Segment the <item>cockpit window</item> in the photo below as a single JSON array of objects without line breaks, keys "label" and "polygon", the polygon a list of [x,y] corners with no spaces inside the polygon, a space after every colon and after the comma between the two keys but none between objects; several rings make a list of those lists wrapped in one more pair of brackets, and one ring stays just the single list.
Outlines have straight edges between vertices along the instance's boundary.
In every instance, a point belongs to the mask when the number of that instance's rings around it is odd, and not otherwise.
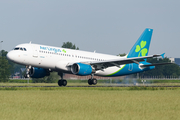
[{"label": "cockpit window", "polygon": [[14,50],[16,50],[27,51],[26,48],[16,47],[18,48],[14,48]]},{"label": "cockpit window", "polygon": [[14,48],[14,50],[19,50],[19,48]]}]

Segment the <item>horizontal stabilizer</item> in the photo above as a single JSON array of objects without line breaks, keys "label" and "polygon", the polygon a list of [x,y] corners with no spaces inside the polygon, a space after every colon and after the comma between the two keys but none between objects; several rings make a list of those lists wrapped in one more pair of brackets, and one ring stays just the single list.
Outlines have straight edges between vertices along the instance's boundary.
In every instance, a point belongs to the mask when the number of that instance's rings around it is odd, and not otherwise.
[{"label": "horizontal stabilizer", "polygon": [[154,64],[142,65],[139,66],[141,67],[145,67],[154,66],[163,65],[170,64],[174,64],[172,63],[154,63]]},{"label": "horizontal stabilizer", "polygon": [[161,53],[162,58],[164,58],[165,53],[163,53],[162,55]]}]

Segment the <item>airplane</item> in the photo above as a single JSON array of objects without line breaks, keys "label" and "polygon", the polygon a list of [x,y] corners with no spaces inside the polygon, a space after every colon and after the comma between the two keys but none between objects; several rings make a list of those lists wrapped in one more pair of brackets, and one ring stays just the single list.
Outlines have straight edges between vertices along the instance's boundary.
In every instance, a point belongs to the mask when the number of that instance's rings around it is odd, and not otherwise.
[{"label": "airplane", "polygon": [[41,78],[50,75],[50,72],[56,71],[61,78],[58,82],[58,86],[67,86],[67,80],[63,79],[63,74],[66,73],[82,76],[92,75],[88,82],[89,85],[97,85],[97,79],[93,78],[95,74],[97,76],[111,77],[127,75],[141,72],[151,70],[155,68],[155,66],[159,65],[172,64],[168,63],[152,64],[147,62],[147,58],[151,58],[158,57],[162,56],[164,59],[164,54],[148,55],[153,29],[146,28],[127,55],[123,57],[112,55],[103,54],[94,52],[90,52],[78,50],[74,50],[66,48],[62,48],[44,45],[28,43],[24,44],[17,45],[14,49],[8,52],[7,57],[10,60],[18,64],[25,65],[26,67],[26,73],[25,77],[30,78],[28,77],[35,78]]}]

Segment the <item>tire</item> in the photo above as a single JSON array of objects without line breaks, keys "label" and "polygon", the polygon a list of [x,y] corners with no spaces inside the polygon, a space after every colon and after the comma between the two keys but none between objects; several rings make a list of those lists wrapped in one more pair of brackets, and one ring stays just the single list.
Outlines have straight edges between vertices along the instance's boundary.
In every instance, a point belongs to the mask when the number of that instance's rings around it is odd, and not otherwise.
[{"label": "tire", "polygon": [[29,78],[29,74],[25,74],[24,76],[25,78]]},{"label": "tire", "polygon": [[92,84],[96,85],[97,83],[97,79],[93,78],[95,79],[92,79]]},{"label": "tire", "polygon": [[67,81],[65,80],[60,80],[62,81],[62,85],[65,86],[67,85]]},{"label": "tire", "polygon": [[59,80],[58,83],[59,86],[66,86],[67,85],[67,81],[63,79],[64,80]]},{"label": "tire", "polygon": [[88,81],[89,86],[90,85],[92,85],[92,80],[90,78]]},{"label": "tire", "polygon": [[59,80],[58,83],[59,86],[62,86],[62,80]]}]

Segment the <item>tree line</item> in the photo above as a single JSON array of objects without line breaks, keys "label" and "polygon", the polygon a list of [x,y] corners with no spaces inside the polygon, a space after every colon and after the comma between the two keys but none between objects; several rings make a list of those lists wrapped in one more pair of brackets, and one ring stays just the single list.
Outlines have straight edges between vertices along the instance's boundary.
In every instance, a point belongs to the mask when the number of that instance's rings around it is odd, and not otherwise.
[{"label": "tree line", "polygon": [[[171,78],[169,77],[174,77],[179,78],[180,74],[180,69],[179,65],[175,64],[170,64],[168,65],[164,65],[156,66],[155,69],[149,71],[145,71],[141,73],[140,72],[140,77],[151,76],[157,76],[161,78],[167,77]],[[172,62],[168,59],[170,58],[165,57],[167,58],[149,58],[148,57],[147,62],[154,63],[161,63]]]}]

